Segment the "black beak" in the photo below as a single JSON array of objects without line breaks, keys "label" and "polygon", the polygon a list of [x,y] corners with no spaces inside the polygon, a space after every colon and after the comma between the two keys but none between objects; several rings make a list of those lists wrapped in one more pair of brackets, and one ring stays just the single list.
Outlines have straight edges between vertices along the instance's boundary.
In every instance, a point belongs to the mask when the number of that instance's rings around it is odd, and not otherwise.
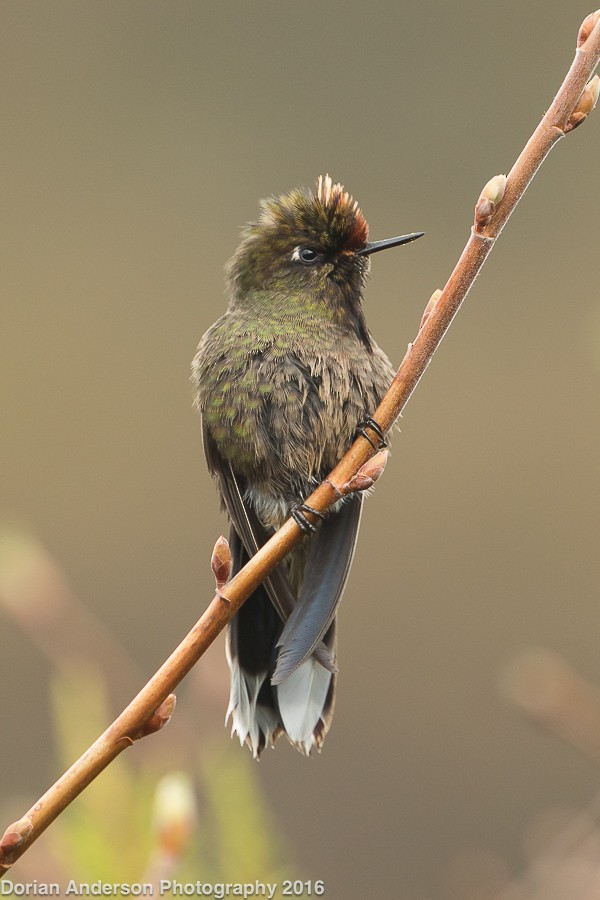
[{"label": "black beak", "polygon": [[357,255],[369,255],[379,251],[411,242],[423,236],[425,232],[417,232],[383,240],[367,243],[363,249],[357,251]]}]

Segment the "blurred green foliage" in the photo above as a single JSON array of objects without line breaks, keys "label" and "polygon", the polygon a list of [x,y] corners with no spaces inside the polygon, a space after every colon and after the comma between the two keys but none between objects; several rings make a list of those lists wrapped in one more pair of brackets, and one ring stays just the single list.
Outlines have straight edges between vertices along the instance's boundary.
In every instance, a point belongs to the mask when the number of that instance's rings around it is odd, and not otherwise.
[{"label": "blurred green foliage", "polygon": [[[16,880],[96,882],[128,884],[173,879],[186,882],[274,882],[291,876],[286,851],[255,776],[256,763],[221,731],[212,739],[210,723],[205,722],[201,736],[196,723],[186,723],[183,704],[171,725],[120,755],[68,806],[42,837],[43,849],[38,844],[18,861],[14,871]],[[50,661],[50,700],[56,758],[52,768],[57,774],[68,769],[95,740],[114,717],[114,705],[109,700],[109,689],[117,679],[127,691],[133,677],[126,667],[134,667],[125,650],[73,593],[64,574],[47,550],[24,529],[0,526],[0,608],[18,624],[36,649]],[[187,772],[168,769],[169,760]],[[145,751],[154,749],[157,741],[160,756]]]},{"label": "blurred green foliage", "polygon": [[[223,742],[215,743],[199,755],[196,773],[160,773],[151,767],[137,764],[135,749],[118,757],[55,822],[49,835],[53,851],[67,879],[127,883],[172,878],[184,881],[279,881],[283,876],[282,862],[287,854],[254,775],[252,762],[233,743],[223,752]],[[60,769],[67,768],[97,736],[110,717],[102,675],[93,668],[78,666],[54,676],[51,691]]]}]

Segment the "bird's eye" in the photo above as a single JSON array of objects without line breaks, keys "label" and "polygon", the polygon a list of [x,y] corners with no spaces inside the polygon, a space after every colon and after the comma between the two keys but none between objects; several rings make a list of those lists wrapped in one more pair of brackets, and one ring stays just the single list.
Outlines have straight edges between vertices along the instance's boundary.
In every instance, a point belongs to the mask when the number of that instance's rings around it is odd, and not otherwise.
[{"label": "bird's eye", "polygon": [[293,252],[292,259],[308,266],[313,265],[319,261],[320,255],[318,251],[310,247],[297,247]]}]

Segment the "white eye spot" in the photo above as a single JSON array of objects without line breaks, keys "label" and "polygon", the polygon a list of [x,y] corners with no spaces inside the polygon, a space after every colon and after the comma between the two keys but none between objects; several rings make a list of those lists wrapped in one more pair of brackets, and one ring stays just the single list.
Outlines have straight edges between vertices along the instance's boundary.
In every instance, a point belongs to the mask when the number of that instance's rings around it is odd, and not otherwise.
[{"label": "white eye spot", "polygon": [[320,255],[318,251],[310,247],[304,246],[299,246],[294,249],[291,257],[292,261],[301,263],[308,266],[312,265],[319,261]]}]

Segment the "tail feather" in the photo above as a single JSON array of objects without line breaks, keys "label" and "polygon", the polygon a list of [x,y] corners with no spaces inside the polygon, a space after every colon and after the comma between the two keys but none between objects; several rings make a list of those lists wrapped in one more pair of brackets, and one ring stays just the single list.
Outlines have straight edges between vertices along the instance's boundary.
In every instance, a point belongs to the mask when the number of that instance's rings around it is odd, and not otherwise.
[{"label": "tail feather", "polygon": [[230,698],[225,719],[226,725],[231,716],[232,724],[231,736],[237,735],[241,745],[247,743],[253,754],[254,758],[258,758],[266,745],[272,746],[282,731],[282,724],[275,703],[263,702],[265,692],[262,686],[269,685],[268,670],[252,675],[241,668],[238,657],[231,649],[231,634],[227,635],[226,654],[231,674]]},{"label": "tail feather", "polygon": [[[230,698],[225,721],[232,720],[232,735],[237,734],[241,745],[246,743],[257,760],[266,746],[272,746],[282,733],[299,750],[307,755],[314,749],[320,750],[332,719],[336,679],[336,630],[334,621],[316,651],[277,686],[271,683],[277,656],[277,647],[283,624],[265,588],[261,585],[239,610],[229,625],[226,644],[226,655],[231,674]],[[245,563],[246,551],[232,528],[231,545],[235,572]]]},{"label": "tail feather", "polygon": [[298,667],[290,676],[277,686],[277,697],[282,721],[288,740],[307,756],[314,749],[320,750],[331,720],[335,680],[336,676],[326,669],[312,656]]},{"label": "tail feather", "polygon": [[343,594],[355,549],[361,517],[362,496],[354,494],[339,510],[324,521],[317,535],[309,542],[304,577],[296,604],[284,627],[278,641],[279,651],[272,683],[278,684],[287,679],[306,660],[314,653],[315,649],[324,638],[334,618]]},{"label": "tail feather", "polygon": [[232,718],[232,735],[237,733],[241,744],[247,743],[256,759],[267,745],[272,745],[282,731],[283,727],[277,705],[276,693],[270,683],[273,648],[281,629],[281,622],[264,588],[259,587],[234,617],[228,629],[226,645],[226,654],[231,674],[230,699],[225,722]]},{"label": "tail feather", "polygon": [[281,733],[300,751],[309,756],[314,749],[320,750],[331,723],[334,707],[336,676],[313,657],[308,659],[280,684],[276,686],[271,685],[275,645],[274,641],[269,664],[260,671],[249,672],[243,665],[235,649],[240,638],[235,617],[230,626],[226,644],[226,654],[231,674],[230,698],[225,720],[232,722],[231,736],[237,735],[241,745],[247,744],[254,757],[258,759],[265,747],[274,745]]}]

